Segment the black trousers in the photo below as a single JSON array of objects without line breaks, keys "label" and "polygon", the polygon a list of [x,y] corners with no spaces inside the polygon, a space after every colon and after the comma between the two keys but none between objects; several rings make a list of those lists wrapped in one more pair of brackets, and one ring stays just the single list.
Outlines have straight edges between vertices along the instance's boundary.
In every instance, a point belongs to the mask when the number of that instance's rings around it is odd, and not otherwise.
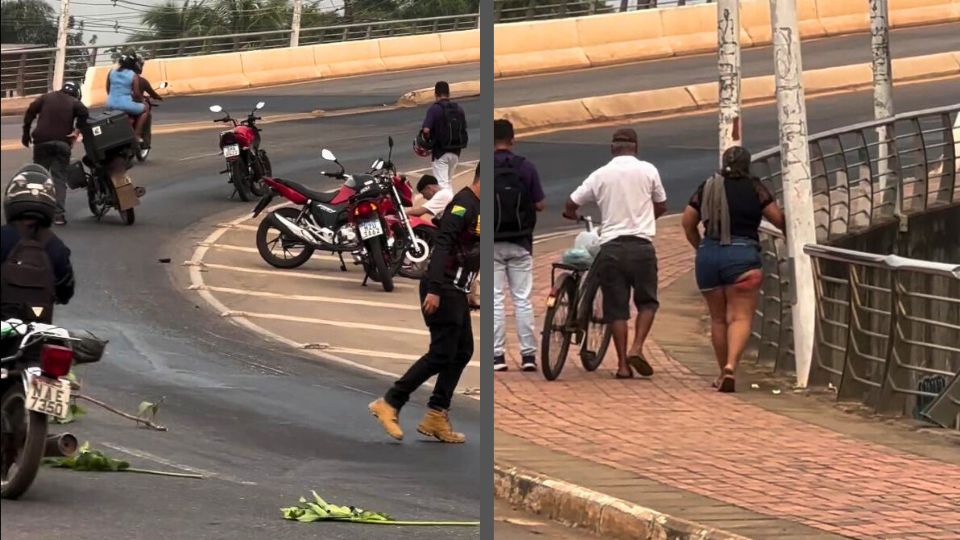
[{"label": "black trousers", "polygon": [[[471,317],[466,294],[455,290],[444,290],[440,295],[440,304],[438,310],[431,315],[423,315],[430,332],[430,346],[428,352],[415,362],[385,395],[385,401],[398,410],[404,406],[411,395],[431,377],[437,375],[437,380],[428,404],[431,409],[446,410],[450,408],[452,397],[463,371],[473,355],[474,345]],[[420,283],[420,292],[421,304],[426,295],[426,279]]]},{"label": "black trousers", "polygon": [[60,214],[65,213],[65,202],[67,189],[66,180],[66,171],[70,164],[71,146],[64,141],[50,141],[34,145],[33,156],[34,162],[44,167],[50,171],[56,190],[56,199]]}]

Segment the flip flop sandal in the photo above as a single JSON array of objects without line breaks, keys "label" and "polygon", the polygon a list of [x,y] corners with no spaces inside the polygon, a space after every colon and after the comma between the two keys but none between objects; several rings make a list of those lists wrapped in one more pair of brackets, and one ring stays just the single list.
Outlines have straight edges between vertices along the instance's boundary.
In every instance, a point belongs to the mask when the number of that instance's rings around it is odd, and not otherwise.
[{"label": "flip flop sandal", "polygon": [[643,377],[649,377],[654,374],[654,370],[642,355],[634,355],[627,358],[627,363]]},{"label": "flip flop sandal", "polygon": [[718,391],[724,393],[735,393],[735,377],[733,371],[725,368],[723,372],[723,376],[719,382]]}]

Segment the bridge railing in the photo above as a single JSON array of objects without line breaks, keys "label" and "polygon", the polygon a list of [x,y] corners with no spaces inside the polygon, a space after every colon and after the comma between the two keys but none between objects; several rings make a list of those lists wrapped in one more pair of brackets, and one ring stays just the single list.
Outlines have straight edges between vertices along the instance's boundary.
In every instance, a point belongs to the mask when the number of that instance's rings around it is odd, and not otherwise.
[{"label": "bridge railing", "polygon": [[[814,197],[818,245],[805,247],[815,260],[818,321],[811,384],[834,384],[841,399],[859,399],[881,412],[930,414],[934,406],[959,412],[957,374],[960,370],[960,274],[958,267],[839,249],[830,245],[883,224],[896,223],[909,215],[960,205],[957,171],[960,167],[960,104],[914,112],[817,134],[809,137],[811,177]],[[760,233],[765,276],[754,324],[754,344],[758,361],[782,373],[795,370],[790,306],[794,298],[784,237],[768,226]],[[754,157],[754,170],[782,201],[779,148],[771,149]],[[938,423],[957,425],[940,416]]]},{"label": "bridge railing", "polygon": [[715,0],[630,0],[624,3],[619,2],[613,3],[602,0],[494,0],[494,23],[500,23],[529,21],[570,17],[576,17],[616,12],[673,7],[713,2]]},{"label": "bridge railing", "polygon": [[[289,47],[291,29],[272,31],[132,42],[111,46],[67,46],[65,80],[78,80],[83,78],[87,67],[112,63],[121,50],[134,49],[147,59],[205,55],[241,51]],[[301,28],[299,40],[300,46],[408,35],[426,34],[475,29],[478,23],[478,14],[460,15],[388,21],[380,21],[321,27]],[[0,55],[0,85],[3,97],[25,96],[43,93],[49,90],[53,77],[56,48],[31,48],[3,51]]]}]

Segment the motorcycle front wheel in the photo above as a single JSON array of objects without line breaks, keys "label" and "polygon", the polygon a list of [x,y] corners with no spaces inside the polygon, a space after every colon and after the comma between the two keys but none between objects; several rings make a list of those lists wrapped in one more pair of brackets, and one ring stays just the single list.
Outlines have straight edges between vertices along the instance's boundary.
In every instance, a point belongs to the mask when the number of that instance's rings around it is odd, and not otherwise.
[{"label": "motorcycle front wheel", "polygon": [[[277,228],[267,215],[259,224],[256,235],[256,240],[258,251],[266,263],[278,268],[289,269],[299,267],[308,261],[314,253],[314,247],[305,244],[302,240],[291,237]],[[297,209],[289,207],[278,208],[274,213],[292,222],[296,222],[300,214]],[[293,251],[299,249],[298,254]]]},{"label": "motorcycle front wheel", "polygon": [[35,479],[44,454],[47,431],[47,415],[26,410],[26,400],[23,385],[16,381],[7,388],[0,400],[0,410],[2,410],[2,442],[0,442],[0,455],[2,455],[2,470],[0,470],[0,496],[4,499],[16,499],[27,491]]},{"label": "motorcycle front wheel", "polygon": [[376,275],[369,276],[375,281],[379,281],[385,292],[392,292],[394,288],[393,277],[392,273],[385,259],[385,255],[383,249],[383,243],[379,237],[368,242],[366,248],[372,264],[369,272]]}]

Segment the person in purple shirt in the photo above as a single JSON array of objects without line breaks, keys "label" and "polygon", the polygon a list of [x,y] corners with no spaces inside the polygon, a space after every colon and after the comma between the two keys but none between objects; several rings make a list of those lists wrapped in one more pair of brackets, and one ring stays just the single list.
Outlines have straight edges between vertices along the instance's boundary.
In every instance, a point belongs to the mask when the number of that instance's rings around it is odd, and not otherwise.
[{"label": "person in purple shirt", "polygon": [[514,131],[512,124],[506,118],[494,121],[495,171],[495,194],[499,211],[495,213],[494,242],[494,371],[504,371],[508,370],[504,355],[506,336],[504,300],[504,286],[509,287],[513,301],[521,355],[521,370],[526,371],[535,371],[537,346],[534,325],[534,314],[530,299],[532,288],[533,256],[533,233],[536,223],[536,214],[545,208],[545,197],[537,169],[530,161],[513,153]]},{"label": "person in purple shirt", "polygon": [[464,111],[460,105],[450,100],[450,90],[448,82],[440,81],[435,84],[435,95],[436,101],[428,109],[421,129],[423,137],[431,142],[432,171],[439,184],[441,189],[449,190],[452,196],[452,180],[455,174],[461,152],[468,145],[467,125]]}]

